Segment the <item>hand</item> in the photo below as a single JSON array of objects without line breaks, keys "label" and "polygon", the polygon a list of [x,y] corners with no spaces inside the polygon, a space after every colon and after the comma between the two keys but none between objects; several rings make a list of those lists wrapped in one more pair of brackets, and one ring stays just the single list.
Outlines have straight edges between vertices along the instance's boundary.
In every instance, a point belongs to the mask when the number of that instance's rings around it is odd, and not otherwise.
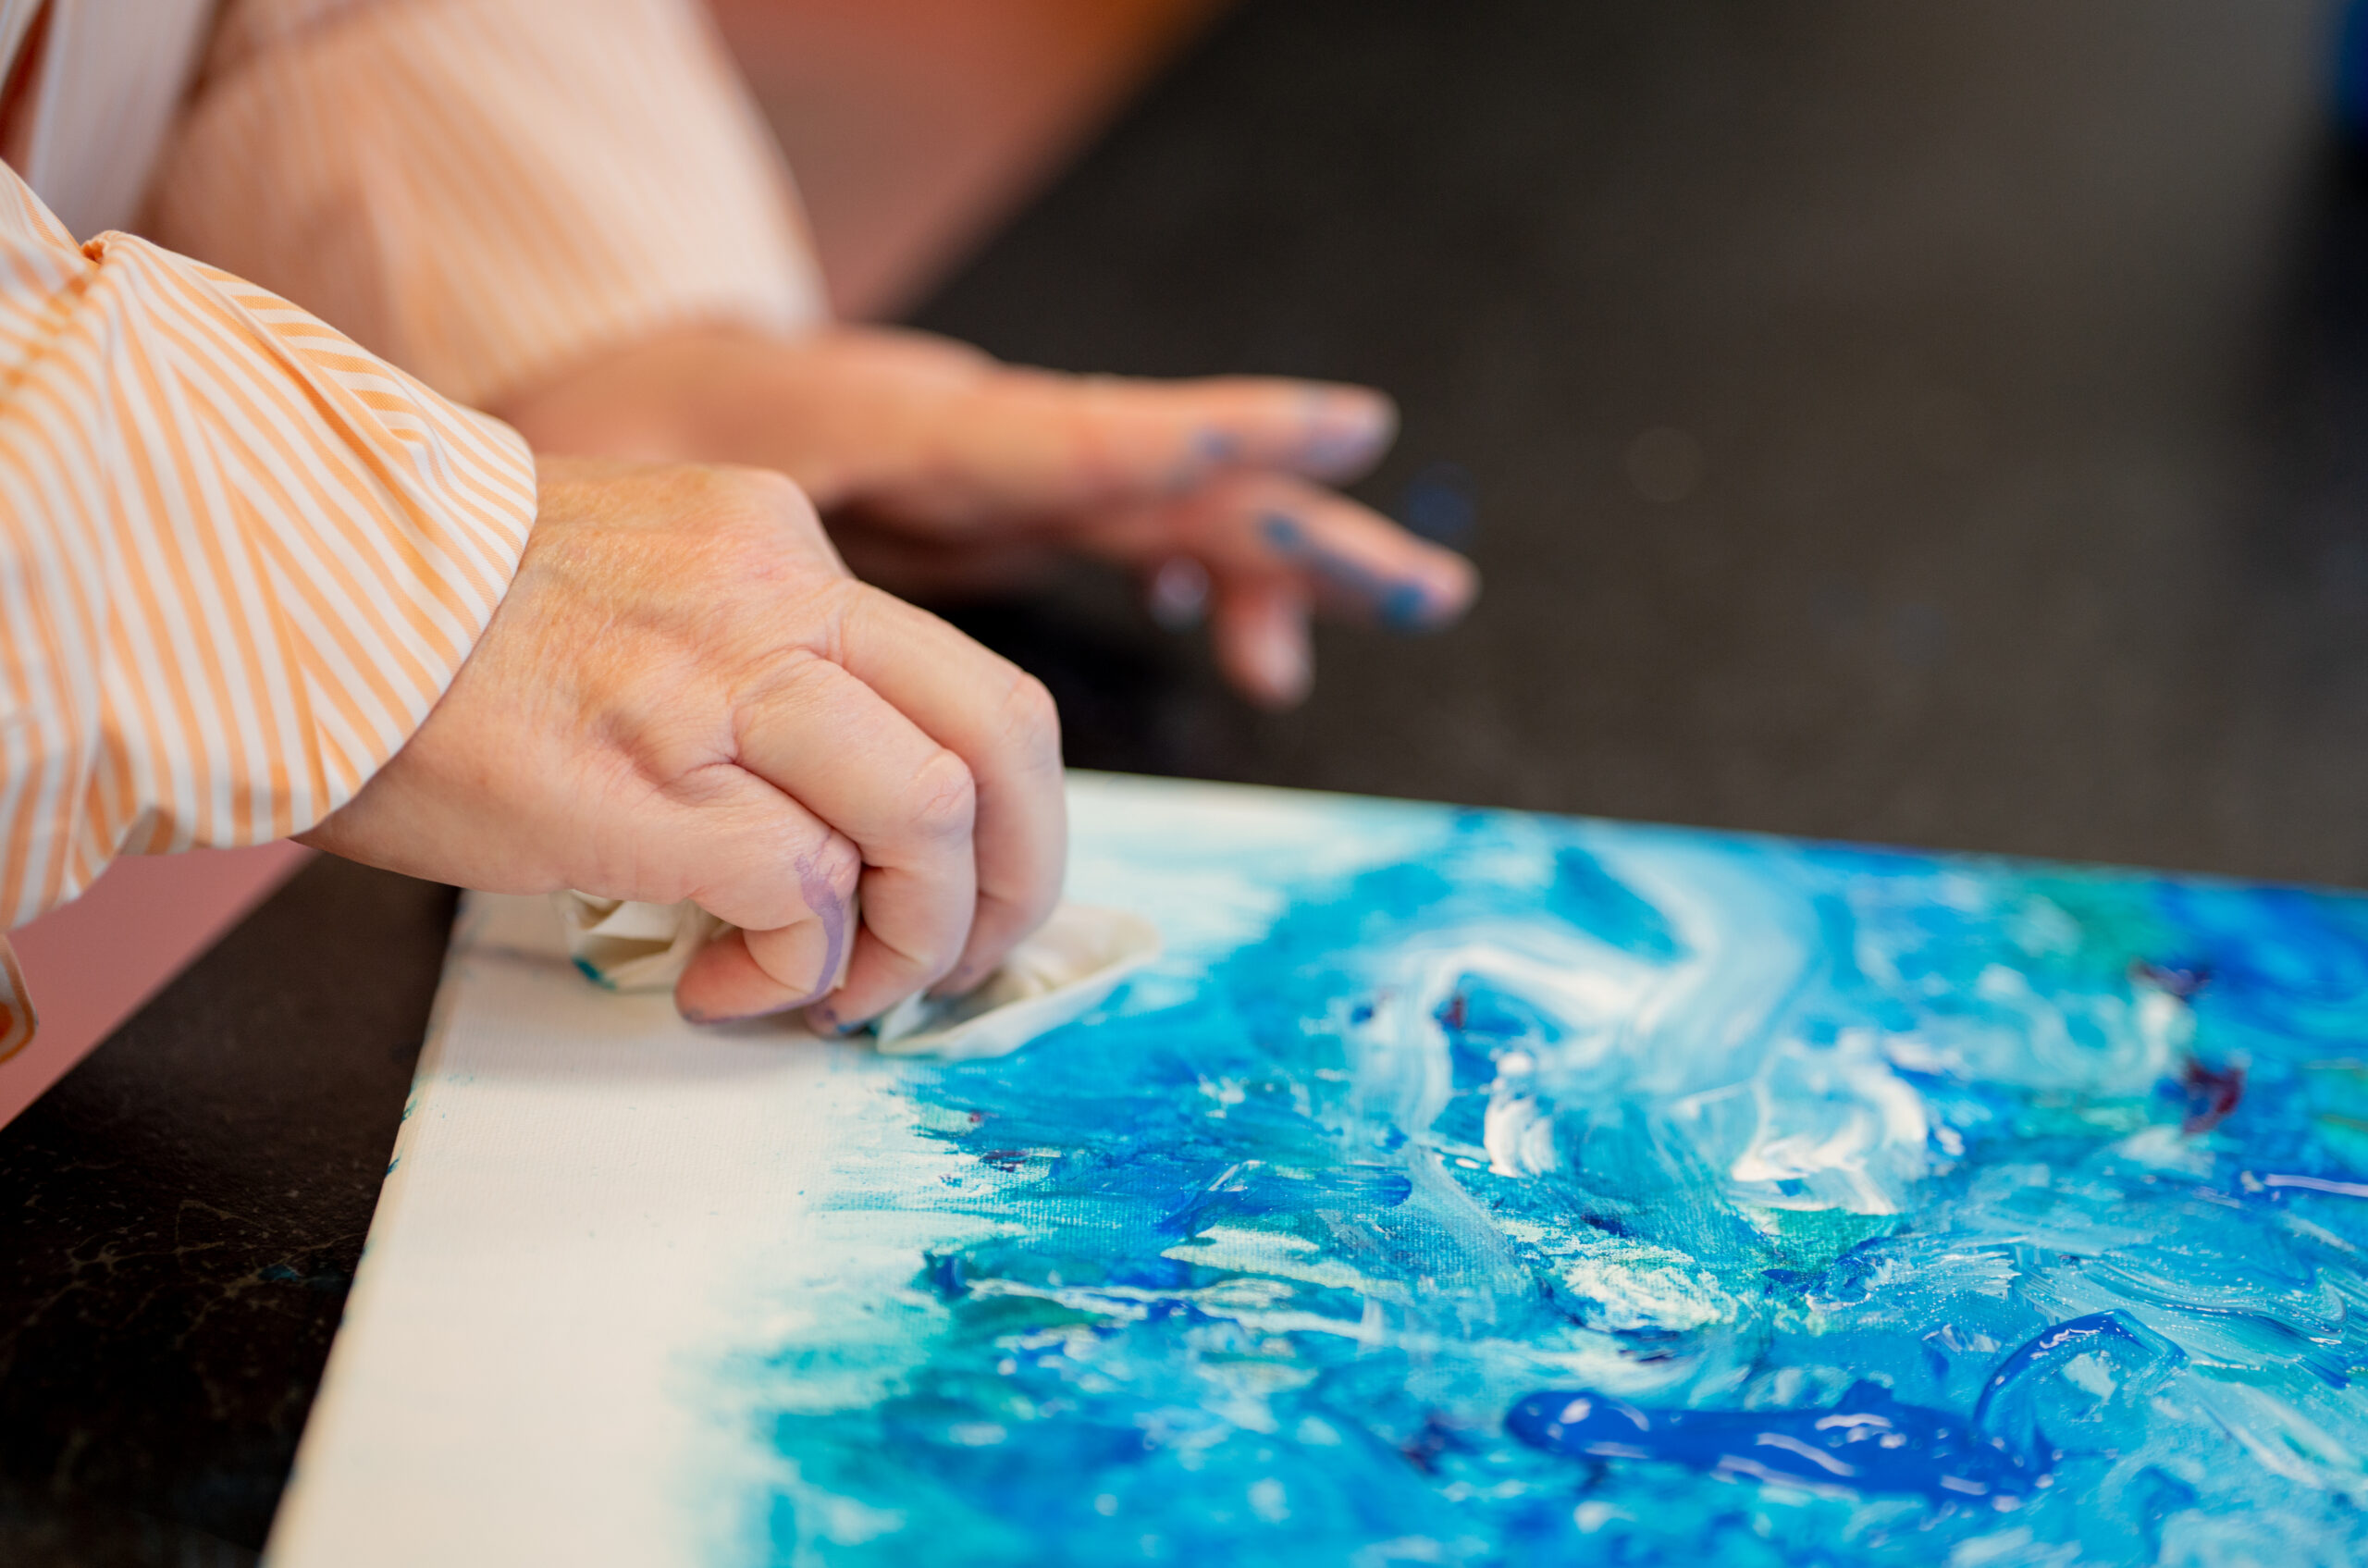
[{"label": "hand", "polygon": [[834,537],[864,576],[908,594],[1015,584],[1066,549],[1137,571],[1176,618],[1195,616],[1206,598],[1220,667],[1252,698],[1276,707],[1300,701],[1312,678],[1307,622],[1312,606],[1409,631],[1437,627],[1460,616],[1477,588],[1469,562],[1322,487],[1363,474],[1389,445],[1396,412],[1382,395],[1361,388],[1251,377],[1164,382],[1076,377],[1007,366],[949,340],[906,332],[845,327],[790,340],[722,328],[683,330],[616,351],[496,408],[539,450],[676,461],[734,462],[777,469],[796,479],[830,520]]},{"label": "hand", "polygon": [[826,1030],[860,1023],[922,987],[967,988],[1049,912],[1061,885],[1067,829],[1056,719],[1042,685],[939,621],[850,577],[796,487],[770,473],[543,460],[539,511],[516,577],[484,635],[419,731],[354,798],[303,836],[306,842],[364,862],[496,892],[534,893],[573,887],[601,896],[697,904],[738,928],[695,958],[675,992],[684,1016],[705,1022],[813,1004],[808,1017]]}]

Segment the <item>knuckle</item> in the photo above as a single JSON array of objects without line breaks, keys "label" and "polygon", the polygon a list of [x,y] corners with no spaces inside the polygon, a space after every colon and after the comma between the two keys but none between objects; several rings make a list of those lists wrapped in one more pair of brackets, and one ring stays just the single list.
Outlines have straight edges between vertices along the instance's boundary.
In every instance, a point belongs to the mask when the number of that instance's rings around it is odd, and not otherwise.
[{"label": "knuckle", "polygon": [[1060,751],[1060,722],[1057,705],[1048,687],[1038,677],[1013,667],[1000,698],[1001,734],[1006,742],[1034,764],[1058,765]]},{"label": "knuckle", "polygon": [[932,840],[967,837],[972,829],[976,808],[976,784],[969,768],[953,751],[941,748],[925,762],[913,779],[908,798],[907,816],[914,832]]},{"label": "knuckle", "polygon": [[705,471],[721,491],[740,506],[761,516],[775,517],[812,512],[800,488],[783,472],[767,468],[737,466],[718,466]]},{"label": "knuckle", "polygon": [[830,833],[818,849],[803,858],[799,869],[810,897],[828,896],[842,905],[855,895],[864,865],[859,848],[843,833]]},{"label": "knuckle", "polygon": [[820,532],[819,515],[800,488],[785,475],[760,468],[718,468],[700,469],[694,482],[701,488],[709,534],[728,555],[736,554],[767,558],[778,557],[785,542],[808,540]]}]

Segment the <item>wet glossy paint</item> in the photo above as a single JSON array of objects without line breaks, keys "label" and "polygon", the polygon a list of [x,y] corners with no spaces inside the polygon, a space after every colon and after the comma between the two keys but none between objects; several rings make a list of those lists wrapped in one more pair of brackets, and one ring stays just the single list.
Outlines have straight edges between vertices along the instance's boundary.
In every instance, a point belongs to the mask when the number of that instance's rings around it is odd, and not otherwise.
[{"label": "wet glossy paint", "polygon": [[1072,896],[1141,909],[1166,927],[1169,955],[1102,1011],[1005,1059],[939,1066],[847,1059],[867,1090],[797,1266],[751,1282],[762,1324],[704,1364],[711,1402],[753,1456],[732,1512],[758,1522],[717,1560],[809,1563],[1683,1563],[2340,1562],[2368,1550],[2368,1400],[2356,1384],[2368,1344],[2368,900],[2332,895],[1314,796],[1159,794],[1122,784],[1081,796]]}]

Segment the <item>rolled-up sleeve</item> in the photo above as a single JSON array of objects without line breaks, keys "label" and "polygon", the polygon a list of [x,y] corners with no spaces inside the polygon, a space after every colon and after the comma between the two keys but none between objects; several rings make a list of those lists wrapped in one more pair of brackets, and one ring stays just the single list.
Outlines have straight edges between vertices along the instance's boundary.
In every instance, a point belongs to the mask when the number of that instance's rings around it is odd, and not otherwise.
[{"label": "rolled-up sleeve", "polygon": [[[0,931],[74,895],[117,854],[264,842],[304,830],[351,797],[425,720],[490,619],[515,569],[536,511],[533,460],[512,430],[450,402],[270,291],[138,238],[110,232],[78,245],[12,172],[0,165]],[[21,985],[0,944],[0,1055],[22,1043],[31,1025]]]},{"label": "rolled-up sleeve", "polygon": [[598,350],[682,324],[729,323],[795,331],[823,315],[822,294],[785,169],[758,116],[693,0],[240,0],[230,7],[189,112],[172,139],[151,198],[150,229],[166,243],[274,288],[452,398],[485,406]]}]

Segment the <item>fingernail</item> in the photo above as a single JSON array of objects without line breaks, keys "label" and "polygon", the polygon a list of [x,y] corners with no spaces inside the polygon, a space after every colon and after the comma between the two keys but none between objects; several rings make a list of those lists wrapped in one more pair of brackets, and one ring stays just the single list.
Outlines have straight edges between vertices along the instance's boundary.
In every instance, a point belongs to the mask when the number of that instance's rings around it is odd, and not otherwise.
[{"label": "fingernail", "polygon": [[1258,677],[1270,700],[1285,707],[1303,699],[1312,683],[1312,672],[1306,648],[1295,638],[1277,633],[1263,639],[1254,655]]},{"label": "fingernail", "polygon": [[772,1006],[737,1014],[711,1014],[678,1006],[678,1015],[694,1025],[724,1025],[779,1016],[792,1011],[803,1005],[805,998],[798,998]]},{"label": "fingernail", "polygon": [[1196,626],[1203,617],[1211,587],[1209,573],[1200,562],[1189,557],[1175,557],[1162,563],[1153,576],[1148,593],[1148,610],[1155,623],[1170,632],[1183,632]]},{"label": "fingernail", "polygon": [[825,1005],[816,1004],[807,1009],[807,1021],[820,1033],[837,1038],[843,1038],[855,1034],[868,1026],[869,1020],[844,1021],[834,1009]]},{"label": "fingernail", "polygon": [[1352,468],[1371,463],[1395,433],[1396,420],[1393,405],[1377,394],[1352,389],[1322,393],[1311,414],[1312,428],[1301,448],[1302,465],[1325,472]]},{"label": "fingernail", "polygon": [[1395,425],[1395,408],[1390,400],[1379,393],[1364,388],[1344,387],[1330,389],[1322,394],[1317,415],[1324,423],[1344,428],[1356,428],[1376,435]]}]

